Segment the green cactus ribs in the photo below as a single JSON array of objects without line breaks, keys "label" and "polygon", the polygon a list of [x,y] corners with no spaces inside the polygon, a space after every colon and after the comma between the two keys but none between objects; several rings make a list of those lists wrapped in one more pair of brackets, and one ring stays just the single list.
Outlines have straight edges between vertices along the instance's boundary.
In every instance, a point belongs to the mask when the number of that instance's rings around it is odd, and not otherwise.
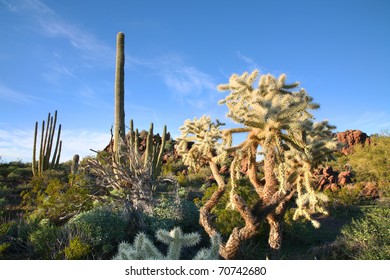
[{"label": "green cactus ribs", "polygon": [[[61,123],[59,126],[55,143],[54,153],[52,154],[53,145],[54,140],[56,131],[57,116],[57,112],[56,110],[53,117],[49,112],[46,124],[46,127],[44,119],[42,122],[40,146],[38,157],[38,162],[36,156],[37,149],[38,127],[38,121],[35,125],[34,140],[33,148],[32,167],[32,171],[34,176],[41,176],[43,172],[47,170],[56,168],[59,164],[60,157],[62,145],[62,141],[60,140],[61,128]],[[50,160],[51,154],[53,158]]]},{"label": "green cactus ribs", "polygon": [[125,35],[120,31],[117,35],[116,63],[115,82],[115,101],[114,124],[114,145],[113,149],[115,158],[118,163],[120,162],[120,145],[124,142],[125,138],[125,120],[124,97],[124,66],[125,62],[124,45],[124,41]]}]

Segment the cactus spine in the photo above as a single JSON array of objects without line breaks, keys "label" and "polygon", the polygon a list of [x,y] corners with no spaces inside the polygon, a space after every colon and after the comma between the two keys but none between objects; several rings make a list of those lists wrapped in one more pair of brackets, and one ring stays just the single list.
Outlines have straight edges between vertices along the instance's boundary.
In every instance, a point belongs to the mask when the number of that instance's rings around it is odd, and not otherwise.
[{"label": "cactus spine", "polygon": [[117,162],[120,162],[120,145],[124,142],[125,138],[125,126],[124,122],[125,118],[124,105],[124,66],[125,62],[124,45],[124,33],[120,32],[117,35],[116,65],[115,80],[115,95],[114,132],[114,147],[113,151]]},{"label": "cactus spine", "polygon": [[51,162],[50,161],[51,154],[52,150],[56,127],[57,119],[57,110],[53,116],[49,113],[47,118],[46,129],[45,128],[45,121],[42,121],[41,139],[40,144],[39,157],[39,161],[36,160],[38,129],[38,121],[35,125],[34,140],[33,148],[32,171],[34,176],[41,176],[43,172],[49,169],[52,169],[58,166],[61,152],[62,142],[60,139],[61,129],[61,125],[59,125],[55,147]]}]

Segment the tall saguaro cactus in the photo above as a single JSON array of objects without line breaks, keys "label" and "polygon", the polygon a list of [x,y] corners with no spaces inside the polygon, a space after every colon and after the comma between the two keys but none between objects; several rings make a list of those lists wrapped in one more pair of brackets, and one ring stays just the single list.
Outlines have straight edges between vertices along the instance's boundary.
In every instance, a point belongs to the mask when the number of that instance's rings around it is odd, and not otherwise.
[{"label": "tall saguaro cactus", "polygon": [[37,162],[36,157],[36,151],[38,131],[38,121],[35,125],[34,140],[33,148],[32,171],[34,176],[39,176],[46,170],[55,168],[59,163],[62,145],[62,141],[60,139],[61,129],[61,125],[59,125],[55,147],[51,162],[50,163],[50,158],[53,146],[54,137],[56,128],[57,116],[57,110],[53,116],[49,113],[47,118],[46,129],[45,128],[45,121],[42,121],[41,139],[40,143],[39,158]]},{"label": "tall saguaro cactus", "polygon": [[124,99],[124,66],[125,62],[124,45],[124,41],[125,35],[120,31],[117,35],[116,65],[115,80],[115,102],[114,125],[114,156],[116,157],[116,161],[119,162],[120,160],[120,147],[121,143],[125,141],[125,122]]}]

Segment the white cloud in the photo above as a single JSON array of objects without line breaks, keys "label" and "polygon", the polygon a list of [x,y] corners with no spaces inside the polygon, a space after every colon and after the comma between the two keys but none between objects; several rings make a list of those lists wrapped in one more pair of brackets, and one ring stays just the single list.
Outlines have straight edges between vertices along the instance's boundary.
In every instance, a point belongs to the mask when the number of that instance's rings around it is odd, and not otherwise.
[{"label": "white cloud", "polygon": [[387,130],[390,130],[390,114],[386,112],[382,111],[375,112],[369,111],[367,111],[362,114],[356,118],[356,120],[353,124],[356,128],[361,130],[366,133],[371,134],[380,133]]},{"label": "white cloud", "polygon": [[249,71],[253,71],[254,69],[258,69],[260,70],[257,64],[254,59],[251,58],[245,55],[238,51],[237,53],[237,57],[241,60],[247,64],[250,69],[247,70]]},{"label": "white cloud", "polygon": [[14,161],[18,160],[27,161],[31,161],[32,156],[33,136],[33,130],[29,131],[16,129],[0,129],[0,156],[2,160],[9,161]]},{"label": "white cloud", "polygon": [[115,49],[100,41],[91,33],[84,30],[78,26],[65,21],[54,11],[42,2],[38,0],[19,0],[11,2],[6,0],[1,0],[4,5],[12,12],[19,13],[23,16],[32,18],[33,22],[38,24],[39,28],[37,31],[47,36],[54,37],[63,38],[69,42],[71,46],[79,52],[80,57],[89,63],[99,63],[99,65],[111,63],[115,53]]},{"label": "white cloud", "polygon": [[153,71],[156,75],[161,77],[164,83],[171,91],[175,98],[182,102],[185,102],[192,106],[192,105],[196,104],[196,108],[200,105],[208,103],[196,101],[203,96],[206,100],[210,98],[210,93],[216,91],[216,85],[211,76],[191,65],[186,64],[183,58],[178,55],[167,55],[154,59],[150,60],[142,59],[131,56],[126,58],[131,67],[142,66],[140,67],[145,67]]},{"label": "white cloud", "polygon": [[40,98],[28,94],[22,93],[9,87],[0,82],[0,99],[13,102],[16,103],[36,103],[36,102],[41,100]]},{"label": "white cloud", "polygon": [[[74,154],[78,154],[82,157],[95,154],[89,149],[98,150],[104,149],[110,140],[110,133],[108,132],[93,131],[87,130],[73,130],[75,131],[64,130],[61,134],[62,146],[61,161],[71,160]],[[20,160],[24,162],[31,162],[32,160],[34,130],[6,129],[0,129],[0,156],[2,160],[7,162],[11,161]]]}]

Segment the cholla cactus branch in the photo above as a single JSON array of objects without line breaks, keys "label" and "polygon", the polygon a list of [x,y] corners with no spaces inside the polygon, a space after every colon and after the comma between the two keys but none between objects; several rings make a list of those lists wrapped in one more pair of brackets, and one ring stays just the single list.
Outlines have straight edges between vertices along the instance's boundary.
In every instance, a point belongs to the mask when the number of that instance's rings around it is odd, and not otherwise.
[{"label": "cholla cactus branch", "polygon": [[[179,260],[183,248],[193,247],[199,243],[200,239],[200,235],[196,232],[184,235],[180,228],[177,227],[169,231],[159,229],[156,233],[156,238],[168,246],[168,254],[165,256],[160,252],[149,238],[143,233],[137,234],[133,244],[125,243],[121,243],[118,247],[118,252],[114,259],[117,260],[164,260]],[[216,235],[211,238],[211,245],[209,248],[200,250],[196,255],[194,259],[219,259],[218,249],[221,241],[219,235]]]},{"label": "cholla cactus branch", "polygon": [[200,240],[200,235],[197,233],[183,234],[182,230],[178,227],[177,227],[168,232],[168,231],[161,229],[156,232],[156,238],[160,241],[167,245],[168,245],[168,251],[166,259],[179,260],[181,252],[183,247],[190,247],[194,246],[198,244]]}]

